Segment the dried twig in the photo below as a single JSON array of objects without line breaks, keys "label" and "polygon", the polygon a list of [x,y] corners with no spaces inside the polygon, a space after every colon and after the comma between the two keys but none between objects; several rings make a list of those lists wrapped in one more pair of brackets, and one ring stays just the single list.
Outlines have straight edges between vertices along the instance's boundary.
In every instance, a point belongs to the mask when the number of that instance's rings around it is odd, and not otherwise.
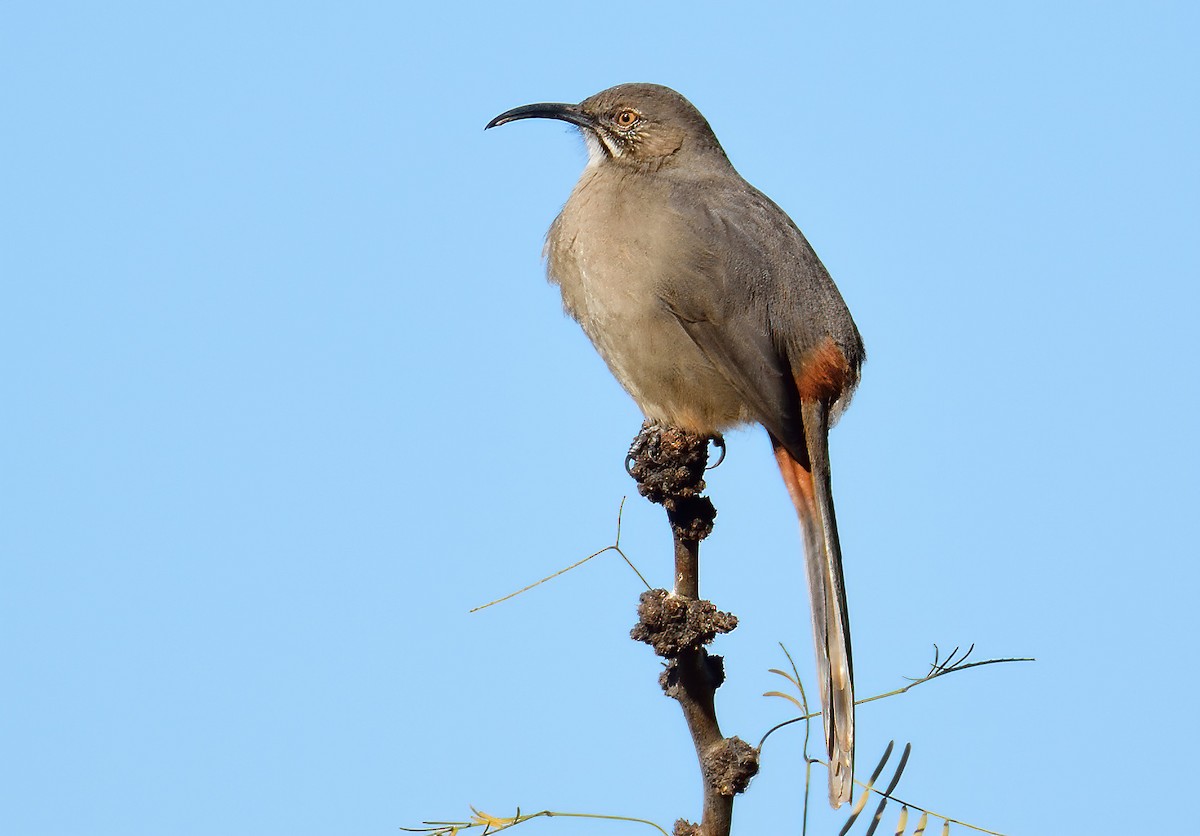
[{"label": "dried twig", "polygon": [[616,537],[613,543],[587,556],[580,560],[518,590],[502,597],[471,609],[470,613],[477,612],[515,597],[580,566],[598,556],[607,552],[614,551],[621,557],[638,577],[647,589],[651,588],[648,582],[620,547],[621,527],[625,498],[622,498],[617,517],[617,528]]}]

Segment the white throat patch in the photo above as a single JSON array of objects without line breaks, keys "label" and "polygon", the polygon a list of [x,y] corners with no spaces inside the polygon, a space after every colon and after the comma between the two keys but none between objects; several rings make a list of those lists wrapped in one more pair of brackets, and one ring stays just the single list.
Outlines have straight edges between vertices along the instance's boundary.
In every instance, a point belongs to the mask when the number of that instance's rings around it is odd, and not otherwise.
[{"label": "white throat patch", "polygon": [[609,155],[616,157],[621,156],[621,148],[617,147],[606,141],[601,133],[582,127],[581,132],[585,141],[589,157],[587,167],[592,167],[598,165]]}]

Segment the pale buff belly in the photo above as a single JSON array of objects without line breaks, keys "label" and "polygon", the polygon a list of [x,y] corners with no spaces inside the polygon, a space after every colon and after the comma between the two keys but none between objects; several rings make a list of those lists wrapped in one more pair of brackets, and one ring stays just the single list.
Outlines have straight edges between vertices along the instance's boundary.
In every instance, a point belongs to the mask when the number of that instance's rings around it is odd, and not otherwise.
[{"label": "pale buff belly", "polygon": [[566,270],[578,279],[559,282],[567,311],[576,318],[612,372],[647,417],[655,421],[699,433],[716,433],[751,420],[742,398],[702,352],[670,311],[636,281],[616,283],[593,280],[585,269]]}]

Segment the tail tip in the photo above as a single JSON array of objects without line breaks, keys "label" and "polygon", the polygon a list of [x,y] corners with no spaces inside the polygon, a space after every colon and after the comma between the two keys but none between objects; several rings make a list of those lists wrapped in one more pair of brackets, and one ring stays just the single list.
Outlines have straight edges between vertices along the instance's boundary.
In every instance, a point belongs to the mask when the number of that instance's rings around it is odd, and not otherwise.
[{"label": "tail tip", "polygon": [[833,752],[830,760],[829,781],[829,796],[831,807],[836,809],[851,800],[853,788],[853,767],[852,756],[844,752]]}]

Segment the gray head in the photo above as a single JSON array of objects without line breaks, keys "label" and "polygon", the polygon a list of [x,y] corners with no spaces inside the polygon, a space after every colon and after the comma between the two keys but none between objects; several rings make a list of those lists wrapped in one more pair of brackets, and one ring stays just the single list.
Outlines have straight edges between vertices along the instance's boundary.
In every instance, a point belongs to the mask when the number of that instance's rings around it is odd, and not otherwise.
[{"label": "gray head", "polygon": [[725,155],[706,119],[686,98],[668,87],[643,83],[615,85],[576,104],[538,103],[515,108],[497,116],[486,125],[485,129],[528,118],[546,118],[562,120],[581,127],[593,162],[608,161],[641,169],[654,169],[701,159],[718,159],[725,162]]}]

